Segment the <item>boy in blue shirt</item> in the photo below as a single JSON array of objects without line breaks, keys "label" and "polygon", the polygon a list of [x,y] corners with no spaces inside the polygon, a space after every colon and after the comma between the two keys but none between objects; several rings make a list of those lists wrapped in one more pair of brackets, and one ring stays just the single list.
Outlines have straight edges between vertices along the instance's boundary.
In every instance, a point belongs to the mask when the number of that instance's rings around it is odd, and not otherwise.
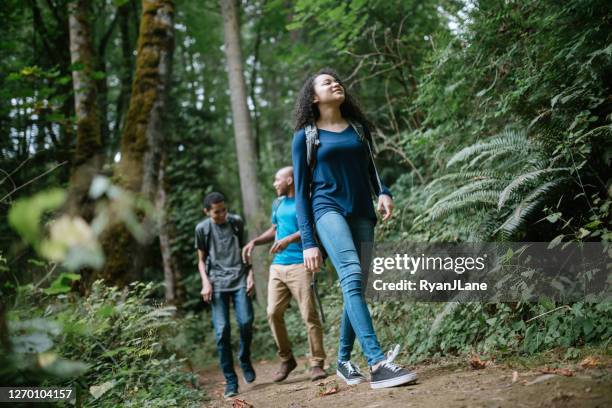
[{"label": "boy in blue shirt", "polygon": [[274,184],[278,197],[273,204],[272,213],[272,226],[262,234],[245,245],[242,252],[244,262],[249,263],[254,246],[274,242],[269,252],[275,254],[270,270],[268,289],[267,316],[277,346],[281,364],[274,378],[275,382],[283,381],[297,365],[293,355],[284,320],[284,315],[292,295],[296,300],[303,320],[307,327],[309,346],[310,350],[311,378],[313,382],[326,377],[327,373],[323,369],[326,355],[323,346],[322,326],[316,309],[313,291],[311,285],[313,272],[306,270],[303,260],[303,254],[295,207],[295,193],[292,167],[285,167],[276,172]]}]

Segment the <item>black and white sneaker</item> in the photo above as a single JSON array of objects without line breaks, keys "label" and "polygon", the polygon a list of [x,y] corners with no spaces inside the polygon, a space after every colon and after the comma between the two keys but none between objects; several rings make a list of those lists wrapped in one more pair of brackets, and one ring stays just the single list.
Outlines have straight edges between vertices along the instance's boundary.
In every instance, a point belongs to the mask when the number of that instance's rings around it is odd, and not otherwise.
[{"label": "black and white sneaker", "polygon": [[414,382],[418,379],[416,374],[393,363],[393,361],[399,352],[399,345],[396,345],[393,351],[387,352],[387,359],[382,361],[375,370],[371,372],[370,385],[372,389],[386,388]]},{"label": "black and white sneaker", "polygon": [[360,383],[366,381],[365,376],[360,372],[359,368],[350,361],[346,361],[338,364],[336,375],[345,381],[349,385],[355,385]]}]

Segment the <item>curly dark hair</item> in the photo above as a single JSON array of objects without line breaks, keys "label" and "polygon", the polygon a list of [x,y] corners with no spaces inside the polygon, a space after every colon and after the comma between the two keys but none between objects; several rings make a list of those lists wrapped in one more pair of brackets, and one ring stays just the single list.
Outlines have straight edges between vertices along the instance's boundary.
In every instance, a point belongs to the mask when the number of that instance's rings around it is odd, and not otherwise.
[{"label": "curly dark hair", "polygon": [[344,89],[345,97],[344,101],[340,106],[341,115],[346,119],[351,119],[360,123],[372,130],[371,124],[366,118],[357,100],[352,96],[336,71],[330,68],[323,68],[308,77],[302,86],[296,100],[293,115],[294,119],[295,131],[304,128],[307,124],[316,122],[320,115],[319,109],[313,101],[315,95],[314,90],[314,81],[317,76],[324,74],[332,75]]}]

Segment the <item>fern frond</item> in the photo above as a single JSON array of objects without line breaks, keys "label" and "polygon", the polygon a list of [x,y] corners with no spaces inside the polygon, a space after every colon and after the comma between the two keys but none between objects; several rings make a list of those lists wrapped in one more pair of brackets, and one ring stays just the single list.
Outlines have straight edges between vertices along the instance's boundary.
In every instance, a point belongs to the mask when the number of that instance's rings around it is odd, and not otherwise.
[{"label": "fern frond", "polygon": [[428,184],[425,188],[426,191],[431,190],[435,187],[442,183],[460,181],[464,184],[466,180],[487,179],[498,179],[502,175],[495,171],[488,169],[485,170],[475,171],[462,171],[453,173],[449,173],[435,179]]},{"label": "fern frond", "polygon": [[455,198],[453,200],[439,201],[429,210],[431,220],[435,220],[455,211],[462,209],[469,206],[484,206],[491,207],[495,206],[499,194],[499,190],[482,190],[471,192]]},{"label": "fern frond", "polygon": [[536,210],[542,207],[549,198],[550,193],[566,182],[572,179],[569,177],[561,177],[548,182],[541,185],[536,188],[517,205],[513,212],[499,228],[495,232],[501,230],[503,235],[506,237],[510,237],[528,221]]},{"label": "fern frond", "polygon": [[447,168],[457,163],[465,161],[477,154],[485,153],[488,154],[497,154],[501,152],[512,152],[523,151],[531,146],[527,138],[525,131],[521,130],[517,131],[511,130],[505,130],[497,136],[490,139],[485,142],[480,142],[467,147],[463,149],[451,157],[447,163]]},{"label": "fern frond", "polygon": [[483,180],[476,180],[468,183],[462,186],[439,200],[438,200],[437,204],[442,202],[451,201],[472,192],[486,190],[490,190],[495,187],[498,186],[497,192],[504,186],[497,180],[485,179]]},{"label": "fern frond", "polygon": [[527,202],[523,201],[517,206],[513,212],[498,229],[502,231],[502,235],[506,238],[510,237],[518,231],[521,227],[525,225],[527,219],[542,205],[545,199],[541,198],[538,200]]},{"label": "fern frond", "polygon": [[530,172],[520,175],[507,185],[505,189],[499,194],[498,209],[502,208],[512,193],[527,182],[538,179],[545,175],[553,173],[568,171],[568,168],[551,168],[547,169],[543,169]]}]

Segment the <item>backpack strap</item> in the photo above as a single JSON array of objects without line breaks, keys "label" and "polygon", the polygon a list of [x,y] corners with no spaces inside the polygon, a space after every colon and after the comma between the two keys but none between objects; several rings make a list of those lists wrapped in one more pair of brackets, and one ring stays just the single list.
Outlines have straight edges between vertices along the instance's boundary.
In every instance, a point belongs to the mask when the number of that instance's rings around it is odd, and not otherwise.
[{"label": "backpack strap", "polygon": [[212,228],[211,224],[212,222],[210,218],[207,218],[204,222],[203,227],[206,246],[205,251],[206,249],[206,258],[205,262],[207,275],[210,274],[210,270],[212,265],[211,243],[212,233]]},{"label": "backpack strap", "polygon": [[276,213],[282,202],[286,197],[287,196],[279,196],[273,201],[272,208],[272,219],[275,219],[276,217]]},{"label": "backpack strap", "polygon": [[349,119],[347,119],[347,121],[353,128],[357,134],[361,142],[363,142],[367,141],[367,136],[368,134],[362,124],[356,121]]},{"label": "backpack strap", "polygon": [[206,241],[206,247],[207,257],[211,256],[210,255],[211,229],[211,222],[210,218],[208,218],[204,221],[203,226],[204,234]]},{"label": "backpack strap", "polygon": [[315,124],[310,124],[306,125],[305,130],[306,144],[306,148],[307,164],[310,171],[312,177],[312,172],[315,166],[316,160],[316,150],[320,144],[319,135]]},{"label": "backpack strap", "polygon": [[[383,191],[382,183],[378,172],[375,163],[373,156],[372,140],[371,135],[368,128],[363,125],[359,122],[348,119],[348,123],[354,128],[359,137],[361,141],[367,145],[370,164],[373,168],[375,173],[379,193]],[[372,189],[375,193],[377,191],[373,187],[372,185]]]},{"label": "backpack strap", "polygon": [[243,242],[244,234],[243,235],[244,229],[244,224],[241,218],[237,216],[229,214],[227,219],[230,226],[234,235],[237,237],[240,248],[246,244]]}]

